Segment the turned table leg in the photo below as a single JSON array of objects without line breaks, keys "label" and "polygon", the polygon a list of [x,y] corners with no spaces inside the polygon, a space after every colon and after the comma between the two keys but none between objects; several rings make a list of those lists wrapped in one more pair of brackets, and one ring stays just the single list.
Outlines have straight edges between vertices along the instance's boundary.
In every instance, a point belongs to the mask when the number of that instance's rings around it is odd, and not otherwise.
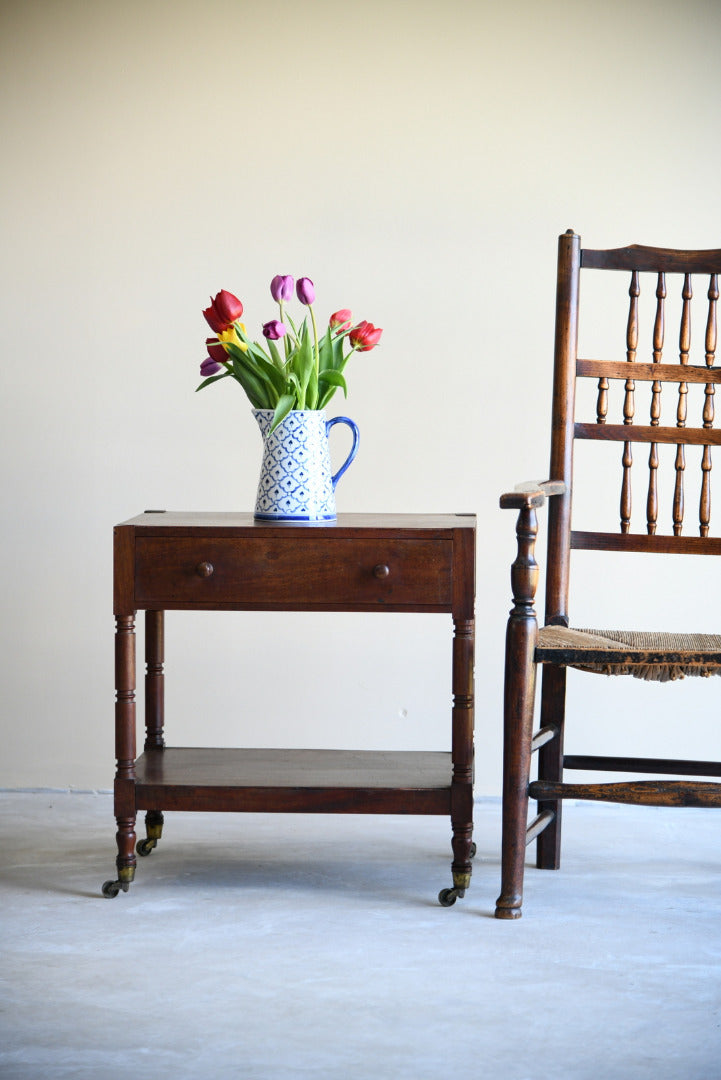
[{"label": "turned table leg", "polygon": [[459,897],[463,897],[470,883],[472,869],[471,860],[475,851],[472,838],[473,830],[473,739],[474,717],[474,621],[470,619],[454,619],[453,660],[452,760],[451,811],[453,861],[452,866],[453,888],[440,891],[439,900],[443,906],[450,906]]},{"label": "turned table leg", "polygon": [[105,882],[102,889],[104,896],[116,896],[119,890],[127,891],[134,878],[136,863],[134,848],[136,839],[135,828],[136,811],[135,806],[136,709],[135,702],[135,629],[134,616],[116,616],[115,651],[115,670],[116,692],[115,717],[116,768],[115,785],[115,813],[117,824],[116,836],[118,851],[117,862],[118,880]]},{"label": "turned table leg", "polygon": [[[146,662],[145,683],[145,734],[144,751],[164,749],[164,610],[146,610],[145,615],[145,658]],[[138,843],[137,852],[142,856],[149,855],[161,838],[164,821],[162,810],[158,808],[148,810],[145,816],[146,838]]]}]

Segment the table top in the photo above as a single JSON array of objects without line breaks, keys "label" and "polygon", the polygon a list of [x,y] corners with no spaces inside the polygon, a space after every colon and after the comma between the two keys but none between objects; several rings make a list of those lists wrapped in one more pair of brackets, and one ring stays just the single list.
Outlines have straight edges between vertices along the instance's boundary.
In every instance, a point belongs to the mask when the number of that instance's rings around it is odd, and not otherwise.
[{"label": "table top", "polygon": [[377,514],[349,513],[339,514],[336,521],[318,523],[298,522],[278,522],[255,519],[252,513],[148,510],[122,523],[120,527],[132,527],[148,533],[156,531],[161,534],[170,528],[181,532],[187,530],[211,530],[219,535],[247,530],[266,535],[291,532],[326,531],[334,535],[353,534],[360,530],[400,533],[447,531],[461,529],[476,529],[476,518],[474,514]]}]

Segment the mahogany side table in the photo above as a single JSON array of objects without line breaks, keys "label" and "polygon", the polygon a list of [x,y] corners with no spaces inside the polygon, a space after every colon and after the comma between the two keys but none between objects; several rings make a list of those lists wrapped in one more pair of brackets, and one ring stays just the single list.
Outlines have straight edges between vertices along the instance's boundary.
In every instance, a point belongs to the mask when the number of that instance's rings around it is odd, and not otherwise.
[{"label": "mahogany side table", "polygon": [[[105,882],[102,894],[111,897],[128,890],[136,869],[136,852],[147,856],[161,839],[164,811],[286,812],[450,815],[452,830],[452,888],[442,890],[438,900],[447,907],[464,894],[471,877],[473,810],[473,705],[475,546],[476,520],[472,515],[340,515],[335,523],[315,526],[258,522],[249,514],[148,511],[114,528],[114,587],[116,698],[115,713],[116,766],[114,808],[117,824],[117,879]],[[438,612],[452,615],[452,688],[450,750],[445,752],[197,748],[166,748],[164,736],[164,612],[176,610],[234,610]],[[145,609],[145,751],[136,759],[135,613]],[[136,844],[136,814],[145,809],[146,837]]]}]

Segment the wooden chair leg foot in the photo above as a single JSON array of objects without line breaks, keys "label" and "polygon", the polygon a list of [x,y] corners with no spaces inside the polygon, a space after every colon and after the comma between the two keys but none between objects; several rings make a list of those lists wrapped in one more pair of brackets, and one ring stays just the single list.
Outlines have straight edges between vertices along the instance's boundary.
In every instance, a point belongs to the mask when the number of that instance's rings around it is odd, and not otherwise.
[{"label": "wooden chair leg foot", "polygon": [[496,903],[495,915],[496,919],[513,920],[522,918],[521,899],[516,897],[507,898],[500,896]]}]

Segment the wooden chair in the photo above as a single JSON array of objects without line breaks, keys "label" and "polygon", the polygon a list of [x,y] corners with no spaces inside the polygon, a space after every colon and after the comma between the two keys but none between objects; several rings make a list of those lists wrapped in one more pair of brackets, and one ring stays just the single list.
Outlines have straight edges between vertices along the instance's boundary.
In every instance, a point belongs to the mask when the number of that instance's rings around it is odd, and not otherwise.
[{"label": "wooden chair", "polygon": [[[660,680],[721,673],[721,636],[577,629],[569,624],[569,572],[571,549],[654,554],[679,553],[721,555],[721,538],[710,536],[711,447],[721,443],[721,430],[713,428],[715,385],[721,381],[721,367],[716,367],[718,279],[721,268],[721,251],[683,251],[635,246],[606,251],[582,249],[579,236],[570,231],[559,238],[550,481],[523,485],[501,498],[501,507],[518,509],[517,556],[512,568],[513,605],[507,628],[505,680],[502,888],[496,909],[498,919],[521,916],[525,847],[536,838],[538,868],[559,867],[562,799],[571,798],[653,805],[721,806],[721,784],[688,779],[582,784],[564,782],[564,769],[696,777],[721,776],[720,762],[648,758],[563,755],[566,668]],[[620,492],[620,527],[614,522],[609,532],[575,531],[571,523],[575,440],[602,440],[616,461],[616,490]],[[628,316],[620,359],[581,359],[577,354],[581,269],[585,288],[592,274],[601,286],[620,284],[625,292],[627,276],[598,276],[597,271],[625,271],[630,274]],[[539,571],[534,558],[538,509],[549,499],[545,625],[539,629],[533,607]],[[678,360],[664,357],[664,325],[668,309],[676,302],[680,324]],[[701,467],[694,466],[699,498],[698,521],[688,527],[684,513],[684,492],[693,485],[692,459],[697,453]],[[698,364],[690,362],[692,298],[696,292],[702,325]],[[668,513],[660,512],[659,462],[670,454]],[[543,664],[539,730],[533,734],[536,665]],[[631,528],[632,482],[647,519],[641,527]],[[639,352],[640,310],[648,303],[648,351]],[[576,418],[576,397],[590,396],[595,417]],[[533,753],[538,752],[538,779],[528,784]],[[538,801],[538,813],[528,825],[528,797]],[[608,415],[613,386],[619,398],[616,413]]]}]

